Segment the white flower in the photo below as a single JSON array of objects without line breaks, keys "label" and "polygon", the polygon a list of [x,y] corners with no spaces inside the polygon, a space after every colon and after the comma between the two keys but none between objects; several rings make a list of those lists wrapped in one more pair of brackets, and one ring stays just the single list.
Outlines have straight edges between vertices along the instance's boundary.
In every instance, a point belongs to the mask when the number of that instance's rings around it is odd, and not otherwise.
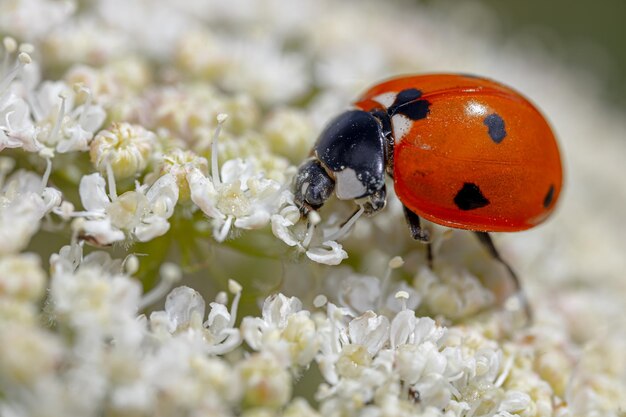
[{"label": "white flower", "polygon": [[56,207],[61,204],[61,193],[55,189],[43,186],[42,181],[35,173],[19,170],[8,178],[0,193],[0,254],[12,253],[25,248],[31,238],[39,229],[41,220]]},{"label": "white flower", "polygon": [[216,240],[221,241],[225,240],[232,225],[244,229],[257,229],[268,224],[272,215],[284,204],[285,198],[281,185],[277,182],[266,178],[261,174],[255,172],[250,161],[237,159],[228,161],[221,167],[221,181],[212,180],[207,177],[196,167],[188,165],[187,170],[187,178],[190,188],[192,201],[208,216],[214,219],[214,236]]},{"label": "white flower", "polygon": [[268,297],[263,305],[262,316],[265,322],[269,325],[281,328],[285,326],[289,317],[302,309],[302,303],[297,297],[287,297],[282,294],[276,294],[278,295]]},{"label": "white flower", "polygon": [[72,13],[76,7],[73,2],[63,2],[48,0],[27,0],[23,1],[9,1],[0,3],[0,25],[5,33],[11,33],[20,38],[28,40],[33,40],[41,37],[47,34],[51,29],[65,21]]},{"label": "white flower", "polygon": [[[390,283],[392,272],[397,266],[390,262],[383,278],[355,273],[350,267],[335,268],[330,274],[326,282],[326,291],[336,297],[338,304],[348,308],[355,314],[361,314],[369,310],[387,313],[395,313],[404,309],[415,310],[420,303],[421,298],[417,292],[403,281]],[[404,291],[407,295],[407,299],[399,300],[395,295],[400,291]]]},{"label": "white flower", "polygon": [[[319,326],[322,340],[321,352],[316,359],[328,386],[320,387],[317,396],[322,403],[322,411],[338,407],[348,414],[362,409],[363,404],[372,402],[378,406],[413,409],[418,404],[444,409],[453,399],[462,395],[454,385],[455,381],[463,380],[464,373],[469,369],[461,355],[461,349],[454,347],[440,348],[445,329],[437,326],[431,318],[416,318],[413,311],[404,310],[397,314],[390,325],[386,318],[369,312],[348,322],[347,328],[342,324],[346,316],[329,304],[328,319]],[[491,386],[484,384],[483,390]]]},{"label": "white flower", "polygon": [[104,23],[101,19],[97,19],[92,16],[83,16],[79,19],[72,19],[61,25],[56,26],[46,37],[41,40],[48,59],[54,63],[66,64],[87,63],[91,65],[101,65],[109,62],[116,58],[129,53],[131,47],[125,36]]},{"label": "white flower", "polygon": [[[96,2],[97,14],[108,26],[115,28],[117,33],[125,34],[126,42],[136,47],[140,47],[143,53],[148,53],[157,58],[166,59],[171,56],[177,41],[181,34],[194,27],[196,23],[192,15],[187,15],[178,7],[169,3],[161,3],[147,8],[143,2],[128,2],[124,0],[109,0]],[[161,30],[153,30],[157,27]]]},{"label": "white flower", "polygon": [[505,397],[500,404],[498,408],[498,411],[512,414],[516,414],[523,411],[528,409],[531,405],[531,399],[529,395],[525,393],[517,391],[507,391]]},{"label": "white flower", "polygon": [[186,151],[176,148],[163,155],[162,164],[160,171],[160,175],[167,173],[172,174],[175,178],[180,191],[180,200],[187,201],[191,198],[191,193],[187,176],[187,167],[192,166],[199,171],[195,171],[191,174],[196,180],[200,176],[208,174],[208,163],[206,158],[199,156],[192,151]]},{"label": "white flower", "polygon": [[195,340],[194,344],[198,346],[199,351],[215,355],[229,352],[238,346],[241,340],[240,331],[234,327],[239,300],[241,296],[241,287],[235,282],[231,280],[229,285],[231,290],[235,295],[229,312],[224,304],[216,302],[210,303],[210,309],[207,320],[203,322],[205,313],[205,301],[197,291],[185,286],[173,289],[167,296],[164,311],[155,311],[150,316],[151,327],[157,334],[162,329],[169,334],[185,337],[189,337]]},{"label": "white flower", "polygon": [[183,286],[173,289],[168,295],[165,302],[165,311],[168,317],[171,326],[169,330],[172,333],[180,329],[183,329],[194,325],[201,326],[205,313],[205,302],[201,295],[196,291],[188,287]]},{"label": "white flower", "polygon": [[40,299],[44,293],[46,281],[46,276],[40,265],[40,260],[37,255],[27,253],[13,256],[0,257],[0,298],[7,297],[15,300],[36,301]]},{"label": "white flower", "polygon": [[348,332],[351,342],[355,344],[363,345],[372,356],[376,355],[381,348],[388,342],[389,332],[389,320],[384,316],[377,316],[373,311],[368,311],[362,315],[351,320],[348,326]]},{"label": "white flower", "polygon": [[[286,102],[297,97],[306,91],[308,81],[305,61],[299,55],[282,52],[275,43],[267,41],[253,42],[247,40],[234,45],[231,50],[235,58],[235,64],[234,69],[225,73],[223,82],[230,90],[244,90],[263,101],[272,104]],[[254,67],[246,64],[250,62],[255,62]]]},{"label": "white flower", "polygon": [[310,221],[309,229],[303,227],[303,223],[299,221],[301,216],[298,208],[294,205],[292,193],[285,191],[284,196],[283,205],[279,212],[270,217],[273,234],[289,246],[296,247],[299,251],[304,252],[308,258],[315,262],[330,265],[338,265],[349,256],[340,243],[331,240],[327,240],[319,243],[324,232],[322,227],[315,227],[319,221],[314,224]]},{"label": "white flower", "polygon": [[404,344],[414,344],[418,345],[426,342],[437,343],[445,335],[445,329],[435,324],[434,320],[427,317],[417,318],[412,310],[404,310],[396,314],[391,323],[390,332],[390,339],[391,347],[394,348]]},{"label": "white flower", "polygon": [[294,399],[291,403],[287,405],[283,413],[283,417],[321,417],[321,415],[311,407],[305,399],[299,397]]},{"label": "white flower", "polygon": [[109,129],[100,131],[90,144],[90,154],[91,160],[95,167],[102,172],[106,172],[110,168],[117,178],[122,179],[132,176],[145,169],[157,143],[156,135],[139,125],[134,125],[127,123],[114,123]]},{"label": "white flower", "polygon": [[137,340],[139,323],[135,319],[141,297],[141,285],[122,271],[121,262],[116,262],[105,252],[94,252],[83,258],[80,246],[76,244],[74,248],[68,247],[57,255],[51,256],[52,272],[49,302],[56,320],[80,331],[85,331],[85,335],[93,333],[119,337],[121,342],[130,339]]},{"label": "white flower", "polygon": [[60,340],[44,329],[33,326],[27,326],[22,323],[4,322],[0,325],[0,372],[3,376],[3,385],[16,387],[34,386],[49,379],[49,375],[54,373],[62,358],[63,350]]},{"label": "white flower", "polygon": [[38,152],[43,147],[36,138],[37,134],[37,129],[31,119],[30,109],[26,101],[14,94],[10,92],[0,97],[0,150],[7,148],[22,148],[29,152]]},{"label": "white flower", "polygon": [[244,339],[253,350],[270,352],[285,366],[307,366],[317,353],[319,345],[316,335],[315,323],[310,319],[308,311],[301,311],[302,306],[300,300],[294,297],[288,298],[281,294],[266,298],[263,307],[262,318],[244,317],[241,327]]},{"label": "white flower", "polygon": [[[62,81],[52,82],[47,81],[42,83],[34,93],[33,113],[38,129],[37,137],[40,142],[54,149],[60,153],[89,150],[89,143],[93,137],[94,133],[102,124],[106,116],[104,109],[100,106],[92,103],[92,99],[90,91],[84,88],[76,88],[76,91]],[[86,96],[84,104],[76,105],[80,95]]]},{"label": "white flower", "polygon": [[77,213],[87,219],[75,226],[81,235],[100,245],[108,245],[125,239],[126,234],[139,241],[145,242],[162,235],[168,231],[170,226],[167,220],[173,215],[178,198],[178,188],[174,177],[170,174],[165,174],[149,187],[145,185],[139,186],[136,190],[127,192],[111,199],[106,195],[104,178],[98,173],[83,176],[80,183],[79,190],[82,203],[87,212]]},{"label": "white flower", "polygon": [[342,346],[349,343],[348,333],[347,332],[349,319],[352,315],[348,309],[338,307],[332,303],[328,303],[326,307],[326,316],[317,316],[317,325],[320,343],[320,351],[316,358],[320,371],[328,383],[335,384],[338,382],[339,378],[336,371],[335,364],[339,358]]},{"label": "white flower", "polygon": [[239,363],[237,367],[243,384],[244,392],[244,401],[251,406],[264,406],[273,408],[277,408],[286,404],[291,397],[292,381],[290,374],[278,361],[276,357],[272,355],[260,353],[256,353],[251,355]]},{"label": "white flower", "polygon": [[443,314],[447,317],[454,318],[465,317],[477,312],[486,307],[492,305],[495,299],[494,294],[483,286],[478,278],[465,269],[459,270],[448,267],[434,273],[429,268],[421,267],[414,280],[414,287],[423,299],[430,311],[439,314]]},{"label": "white flower", "polygon": [[264,124],[264,133],[267,137],[272,150],[274,153],[288,157],[293,162],[298,163],[304,159],[312,146],[314,137],[312,134],[315,130],[311,121],[305,112],[286,108],[273,112]]}]

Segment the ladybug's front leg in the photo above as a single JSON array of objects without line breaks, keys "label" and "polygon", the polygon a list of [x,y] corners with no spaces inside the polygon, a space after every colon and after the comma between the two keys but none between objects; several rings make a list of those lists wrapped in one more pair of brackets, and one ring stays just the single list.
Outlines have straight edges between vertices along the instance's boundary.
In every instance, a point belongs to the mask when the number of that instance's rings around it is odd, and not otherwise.
[{"label": "ladybug's front leg", "polygon": [[405,206],[403,206],[405,218],[409,228],[412,238],[421,242],[425,243],[427,246],[427,259],[428,265],[432,270],[433,258],[432,248],[430,240],[430,234],[427,230],[422,228],[420,222],[420,217],[411,211]]},{"label": "ladybug's front leg", "polygon": [[355,199],[355,203],[364,209],[364,215],[371,216],[377,213],[385,207],[386,203],[386,187],[383,182],[382,188],[372,192],[366,196],[359,199]]}]

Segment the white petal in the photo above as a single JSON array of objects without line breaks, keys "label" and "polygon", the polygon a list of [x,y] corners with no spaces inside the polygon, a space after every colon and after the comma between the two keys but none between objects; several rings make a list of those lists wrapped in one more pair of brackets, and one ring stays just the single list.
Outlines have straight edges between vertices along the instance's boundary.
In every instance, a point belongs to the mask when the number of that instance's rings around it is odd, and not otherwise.
[{"label": "white petal", "polygon": [[79,186],[79,193],[82,204],[85,209],[90,212],[104,212],[106,208],[110,203],[110,201],[106,193],[105,187],[106,185],[104,178],[98,173],[87,175],[82,177]]},{"label": "white petal", "polygon": [[239,218],[234,223],[235,227],[243,229],[258,229],[266,226],[270,219],[269,213],[265,211],[257,210],[251,215]]},{"label": "white petal", "polygon": [[417,318],[414,330],[414,335],[415,339],[413,343],[420,344],[429,341],[435,343],[444,335],[445,329],[441,327],[437,326],[434,320],[428,317],[422,317],[418,319]]},{"label": "white petal", "polygon": [[368,350],[371,355],[375,355],[382,347],[388,339],[390,325],[388,319],[383,316],[378,316],[370,310],[362,315],[352,320],[349,324],[348,329],[350,337],[353,343],[364,345]]},{"label": "white petal", "polygon": [[204,317],[205,309],[205,302],[202,296],[197,291],[185,286],[179,286],[181,287],[174,288],[168,295],[165,302],[165,309],[171,322],[175,324],[177,328],[188,324],[194,314],[202,318]]},{"label": "white petal", "polygon": [[[174,176],[168,173],[162,176],[151,186],[146,195],[147,199],[153,207],[153,211],[155,214],[168,219],[173,214],[179,195],[179,189]],[[158,206],[158,210],[154,208]]]},{"label": "white petal", "polygon": [[60,249],[58,254],[52,254],[50,258],[50,262],[52,273],[51,275],[72,273],[77,268],[81,261],[83,253],[82,246],[78,244],[68,245],[64,246]]},{"label": "white petal", "polygon": [[62,195],[60,191],[49,187],[45,187],[41,194],[41,198],[43,203],[43,208],[45,212],[42,216],[48,213],[55,207],[59,206],[62,201]]},{"label": "white petal", "polygon": [[137,240],[142,242],[146,242],[163,235],[169,230],[170,226],[169,222],[162,217],[154,215],[143,218],[141,223],[133,229],[133,233]]},{"label": "white petal", "polygon": [[368,310],[373,309],[377,306],[379,298],[381,297],[380,288],[380,280],[376,277],[352,273],[341,281],[339,289],[339,300],[341,305],[348,307],[357,313],[362,313]]},{"label": "white petal", "polygon": [[[106,118],[106,112],[101,106],[97,105],[91,104],[88,109],[86,113],[82,118],[81,127],[85,130],[89,132],[93,133],[101,127],[104,122]],[[84,106],[79,106],[76,110],[81,114],[84,110]],[[81,117],[79,113],[78,117]]]},{"label": "white petal", "polygon": [[391,323],[390,334],[390,340],[392,348],[396,347],[409,342],[409,337],[413,334],[416,324],[416,320],[414,312],[411,310],[403,310],[395,316]]},{"label": "white petal", "polygon": [[0,104],[0,127],[9,132],[8,133],[29,130],[35,129],[30,116],[30,108],[26,102],[26,101],[12,93],[10,93]]},{"label": "white petal", "polygon": [[217,219],[223,219],[226,217],[217,209],[216,204],[218,195],[212,182],[198,169],[190,165],[186,167],[186,176],[190,188],[192,201],[209,217]]},{"label": "white petal", "polygon": [[212,302],[210,305],[211,309],[208,316],[205,326],[210,330],[212,334],[217,335],[224,329],[228,328],[230,323],[231,317],[230,313],[225,305],[220,303]]},{"label": "white petal", "polygon": [[286,324],[289,316],[301,310],[302,308],[302,303],[297,297],[287,297],[280,293],[266,298],[262,310],[262,317],[266,322],[279,328],[283,328]]},{"label": "white petal", "polygon": [[271,223],[272,233],[286,244],[293,247],[299,244],[299,240],[291,233],[289,227],[294,225],[294,223],[281,215],[276,214],[271,216]]},{"label": "white petal", "polygon": [[106,246],[116,242],[124,240],[125,236],[123,232],[113,227],[109,218],[105,218],[100,220],[86,220],[82,226],[82,231],[85,235],[90,237],[96,244]]},{"label": "white petal", "polygon": [[42,214],[41,205],[37,203],[38,196],[31,194],[27,196],[35,198],[19,198],[11,204],[4,207],[0,204],[0,254],[5,254],[15,252],[24,249],[32,237],[39,229]]},{"label": "white petal", "polygon": [[531,399],[529,395],[523,392],[513,390],[506,392],[506,398],[501,402],[499,407],[499,411],[504,411],[512,413],[520,412],[527,409],[531,404]]},{"label": "white petal", "polygon": [[3,130],[0,130],[0,151],[6,148],[12,149],[14,148],[18,148],[22,146],[22,142],[19,140],[5,134]]},{"label": "white petal", "polygon": [[242,321],[241,326],[241,330],[243,337],[246,342],[251,348],[255,350],[259,350],[262,348],[263,336],[263,329],[267,327],[265,323],[261,318],[255,317],[245,317]]},{"label": "white petal", "polygon": [[306,252],[307,257],[312,260],[319,263],[330,265],[337,265],[341,263],[344,258],[345,260],[348,256],[347,253],[343,250],[341,245],[334,241],[327,241],[322,244],[329,248],[317,247],[310,249]]},{"label": "white petal", "polygon": [[55,120],[61,105],[61,99],[58,97],[62,94],[66,97],[65,108],[70,109],[74,107],[74,93],[70,87],[61,81],[43,81],[40,85],[36,93],[36,100],[39,105],[44,118],[51,118],[51,120]]},{"label": "white petal", "polygon": [[27,171],[20,169],[11,175],[3,187],[4,197],[13,200],[17,197],[20,197],[27,194],[38,194],[41,184],[41,178],[33,172]]},{"label": "white petal", "polygon": [[241,180],[241,190],[247,190],[247,180],[254,174],[252,165],[246,160],[237,158],[235,159],[229,160],[224,163],[221,170],[221,180],[225,183],[232,183],[238,180]]},{"label": "white petal", "polygon": [[64,153],[78,151],[85,151],[89,150],[89,142],[93,137],[93,133],[85,130],[80,125],[75,125],[64,129],[64,135],[57,145],[56,148],[57,152]]}]

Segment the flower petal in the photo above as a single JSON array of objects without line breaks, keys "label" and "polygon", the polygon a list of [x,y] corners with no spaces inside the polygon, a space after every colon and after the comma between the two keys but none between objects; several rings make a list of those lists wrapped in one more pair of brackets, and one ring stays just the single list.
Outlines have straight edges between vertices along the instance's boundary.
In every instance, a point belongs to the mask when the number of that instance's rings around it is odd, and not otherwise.
[{"label": "flower petal", "polygon": [[308,258],[316,262],[328,265],[339,265],[342,261],[348,257],[347,252],[343,250],[341,245],[334,241],[327,241],[323,243],[327,248],[322,247],[324,246],[317,247],[307,250],[306,254]]},{"label": "flower petal", "polygon": [[87,211],[95,213],[104,213],[105,209],[111,203],[105,189],[106,184],[104,178],[98,173],[94,173],[82,177],[79,186],[79,192],[82,205]]}]

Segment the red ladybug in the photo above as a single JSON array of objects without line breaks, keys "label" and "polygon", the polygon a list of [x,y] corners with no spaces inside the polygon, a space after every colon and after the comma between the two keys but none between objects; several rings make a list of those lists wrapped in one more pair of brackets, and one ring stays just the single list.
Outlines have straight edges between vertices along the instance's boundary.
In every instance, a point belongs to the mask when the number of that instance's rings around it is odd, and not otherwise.
[{"label": "red ladybug", "polygon": [[513,89],[488,79],[460,74],[431,74],[400,77],[383,82],[371,88],[356,101],[355,107],[334,118],[321,133],[312,151],[312,156],[301,165],[294,182],[295,201],[304,213],[320,208],[333,192],[341,200],[355,200],[365,214],[372,214],[383,208],[386,202],[385,173],[393,177],[395,192],[405,208],[405,212],[413,238],[428,241],[427,233],[420,228],[419,217],[449,227],[473,230],[496,258],[501,260],[487,233],[494,231],[521,231],[541,223],[553,211],[562,187],[562,167],[558,147],[552,130],[540,112],[524,97]]}]

